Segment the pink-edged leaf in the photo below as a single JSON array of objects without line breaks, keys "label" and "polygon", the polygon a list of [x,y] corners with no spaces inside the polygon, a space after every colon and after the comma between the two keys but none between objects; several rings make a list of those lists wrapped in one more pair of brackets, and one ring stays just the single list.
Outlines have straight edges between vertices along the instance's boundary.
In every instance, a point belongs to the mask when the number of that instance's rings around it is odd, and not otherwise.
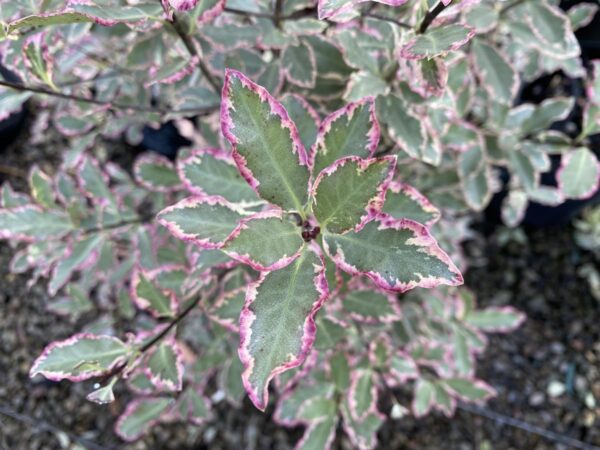
[{"label": "pink-edged leaf", "polygon": [[7,181],[2,184],[0,188],[0,207],[5,208],[12,208],[32,203],[32,199],[28,195],[18,192],[14,191],[11,184]]},{"label": "pink-edged leaf", "polygon": [[197,10],[198,23],[205,24],[211,22],[216,18],[223,13],[226,5],[226,0],[200,0],[200,4]]},{"label": "pink-edged leaf", "polygon": [[301,383],[288,388],[283,393],[278,400],[276,409],[274,415],[274,421],[278,424],[288,427],[294,427],[303,423],[303,420],[299,417],[302,406],[307,402],[313,399],[323,398],[328,399],[332,398],[335,391],[334,385],[327,382],[311,380],[309,383]]},{"label": "pink-edged leaf", "polygon": [[147,153],[137,158],[134,164],[133,170],[136,181],[148,190],[156,192],[169,192],[181,188],[181,182],[172,162],[166,158],[155,153]]},{"label": "pink-edged leaf", "polygon": [[526,319],[526,315],[510,307],[489,307],[484,309],[469,311],[463,319],[467,324],[471,326],[486,332],[509,332],[519,327]]},{"label": "pink-edged leaf", "polygon": [[182,389],[184,368],[183,365],[183,355],[178,343],[172,340],[170,341],[165,341],[156,346],[147,356],[144,362],[145,366],[145,372],[153,385],[159,390],[172,391],[179,391]]},{"label": "pink-edged leaf", "polygon": [[316,142],[311,149],[310,158],[314,176],[318,175],[322,170],[341,158],[348,156],[371,157],[374,153],[378,145],[380,137],[380,129],[375,110],[375,102],[373,97],[365,97],[359,101],[351,103],[327,116],[322,122],[317,135]]},{"label": "pink-edged leaf", "polygon": [[50,239],[59,239],[70,232],[74,231],[75,227],[66,213],[62,211],[54,210],[45,210],[36,205],[25,205],[16,207],[0,209],[0,239],[10,239],[16,241],[32,242]]},{"label": "pink-edged leaf", "polygon": [[233,258],[259,271],[269,271],[281,269],[289,264],[298,257],[303,247],[304,241],[301,235],[301,228],[288,217],[284,217],[281,211],[272,210],[255,214],[241,220],[238,226],[232,233],[223,246],[223,251]]},{"label": "pink-edged leaf", "polygon": [[164,414],[168,412],[169,407],[174,403],[174,399],[157,397],[150,397],[146,398],[142,398],[132,401],[118,419],[115,426],[115,430],[118,436],[125,441],[132,442],[140,438],[155,424],[159,421]]},{"label": "pink-edged leaf", "polygon": [[388,156],[364,160],[355,156],[350,156],[338,160],[330,166],[320,172],[311,189],[311,196],[313,200],[313,210],[320,227],[334,233],[342,233],[356,227],[359,223],[367,218],[369,212],[380,211],[384,204],[387,188],[393,178],[396,165],[396,156]]},{"label": "pink-edged leaf", "polygon": [[395,296],[385,292],[378,292],[372,289],[357,288],[357,289],[352,288],[347,294],[343,296],[341,304],[344,312],[348,313],[352,319],[362,323],[372,324],[392,322],[400,319],[401,315]]},{"label": "pink-edged leaf", "polygon": [[353,419],[360,422],[364,420],[370,412],[376,411],[376,407],[378,398],[376,385],[373,378],[373,371],[366,369],[356,369],[352,371],[348,396],[348,402],[350,413]]},{"label": "pink-edged leaf", "polygon": [[[371,1],[391,6],[400,6],[406,3],[409,0],[318,0],[318,18],[322,20],[331,18],[337,21],[340,15],[342,19],[359,4],[364,2]],[[348,17],[352,19],[352,16]]]},{"label": "pink-edged leaf", "polygon": [[341,235],[326,233],[323,240],[327,253],[341,269],[353,275],[366,275],[382,288],[394,291],[403,292],[416,287],[432,288],[441,284],[455,286],[463,283],[463,279],[458,269],[429,233],[426,227],[408,219],[396,219],[384,214],[376,214],[370,220],[358,227],[356,231],[351,231]]},{"label": "pink-edged leaf", "polygon": [[307,450],[318,449],[329,450],[333,443],[335,437],[338,420],[337,416],[329,416],[317,420],[311,421],[306,429],[302,438],[295,446],[295,450]]},{"label": "pink-edged leaf", "polygon": [[140,309],[150,311],[156,317],[174,317],[178,308],[178,303],[175,293],[158,287],[142,269],[136,269],[133,274],[131,279],[130,294],[133,301]]},{"label": "pink-edged leaf", "polygon": [[54,267],[51,278],[48,285],[48,292],[53,297],[68,281],[76,270],[83,270],[92,266],[97,260],[100,254],[100,249],[106,237],[101,233],[97,233],[86,236],[82,239],[70,244],[67,251]]},{"label": "pink-edged leaf", "polygon": [[562,156],[561,165],[557,173],[558,186],[560,191],[568,198],[577,199],[586,199],[591,197],[597,192],[600,181],[600,163],[594,153],[588,148],[582,147],[570,151]]},{"label": "pink-edged leaf", "polygon": [[170,4],[175,10],[182,11],[188,11],[192,9],[198,4],[200,0],[168,0]]},{"label": "pink-edged leaf", "polygon": [[35,164],[30,170],[29,177],[29,183],[31,194],[34,200],[43,207],[48,208],[56,207],[56,195],[52,179],[46,174]]},{"label": "pink-edged leaf", "polygon": [[393,386],[402,385],[408,381],[419,377],[419,372],[417,364],[410,355],[403,351],[397,351],[391,356],[389,370],[390,378],[387,382]]},{"label": "pink-edged leaf", "polygon": [[195,425],[202,425],[211,417],[210,400],[201,394],[201,392],[195,386],[190,386],[180,395],[175,406],[171,412],[176,419],[187,421]]},{"label": "pink-edged leaf", "polygon": [[230,291],[220,292],[208,307],[206,312],[208,317],[227,329],[235,333],[239,332],[239,317],[245,302],[245,297],[246,287],[242,287]]},{"label": "pink-edged leaf", "polygon": [[195,150],[185,158],[178,160],[177,165],[178,174],[184,185],[192,194],[199,196],[220,196],[233,203],[245,204],[256,203],[259,199],[256,194],[240,174],[231,153],[220,149],[208,148],[199,150]]},{"label": "pink-edged leaf", "polygon": [[218,196],[210,197],[189,197],[161,211],[157,217],[159,223],[167,228],[174,236],[187,242],[191,242],[204,249],[217,249],[222,247],[239,222],[244,216],[239,208]]},{"label": "pink-edged leaf", "polygon": [[117,338],[110,336],[81,333],[62,341],[54,342],[48,345],[34,363],[30,371],[30,377],[40,374],[51,380],[58,381],[65,379],[72,381],[81,381],[107,374],[116,366],[125,362],[132,350],[129,346]]},{"label": "pink-edged leaf", "polygon": [[439,55],[444,55],[447,53],[458,49],[470,41],[475,36],[475,31],[468,27],[458,24],[445,24],[434,28],[429,28],[426,33],[419,35],[410,41],[401,48],[400,53],[400,58],[416,59],[432,58]]},{"label": "pink-edged leaf", "polygon": [[496,390],[483,381],[479,380],[464,378],[450,378],[442,381],[445,388],[450,394],[461,400],[480,404],[485,402],[488,399],[497,395]]},{"label": "pink-edged leaf", "polygon": [[305,88],[312,88],[315,86],[317,74],[316,69],[316,61],[314,51],[311,46],[300,41],[299,45],[289,45],[285,47],[282,56],[282,65],[288,81],[296,85]]},{"label": "pink-edged leaf", "polygon": [[413,414],[418,418],[425,416],[429,413],[435,402],[435,384],[423,378],[418,379],[414,389],[414,395],[412,405]]},{"label": "pink-edged leaf", "polygon": [[306,149],[309,149],[315,142],[319,126],[321,122],[320,116],[317,112],[304,98],[297,94],[287,93],[281,98],[281,102],[296,125],[301,139]]},{"label": "pink-edged leaf", "polygon": [[324,271],[324,262],[315,245],[305,248],[299,257],[292,263],[280,270],[269,272],[263,272],[258,281],[249,287],[245,304],[240,317],[240,341],[239,354],[244,367],[242,378],[246,390],[255,406],[263,411],[268,403],[268,386],[271,379],[277,374],[298,366],[303,363],[311,349],[315,338],[316,328],[314,320],[317,312],[328,296],[328,289]]},{"label": "pink-edged leaf", "polygon": [[227,69],[223,91],[221,113],[221,123],[222,131],[233,147],[233,156],[242,175],[263,199],[284,209],[302,212],[308,197],[308,158],[296,127],[281,104],[274,99],[264,88],[252,82],[240,72]]},{"label": "pink-edged leaf", "polygon": [[112,191],[109,189],[109,179],[106,173],[101,170],[99,162],[91,157],[85,156],[80,161],[77,167],[77,180],[80,190],[91,200],[96,204],[110,209],[115,211],[118,209],[117,202]]},{"label": "pink-edged leaf", "polygon": [[435,223],[440,219],[441,215],[440,211],[422,194],[413,187],[406,184],[395,181],[389,184],[388,189],[382,211],[392,217],[409,219],[429,227]]},{"label": "pink-edged leaf", "polygon": [[377,446],[377,432],[381,426],[385,421],[385,416],[379,412],[376,408],[366,416],[363,420],[359,421],[355,420],[351,413],[348,398],[340,404],[340,409],[342,414],[344,431],[348,436],[354,447],[360,450],[374,450]]}]

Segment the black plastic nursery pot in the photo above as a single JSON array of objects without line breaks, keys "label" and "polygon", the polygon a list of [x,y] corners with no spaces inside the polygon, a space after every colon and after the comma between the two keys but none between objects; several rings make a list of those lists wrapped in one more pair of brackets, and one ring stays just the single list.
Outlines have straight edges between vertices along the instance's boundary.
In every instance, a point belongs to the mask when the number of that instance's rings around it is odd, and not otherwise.
[{"label": "black plastic nursery pot", "polygon": [[[22,130],[28,113],[26,107],[22,107],[20,111],[13,113],[6,118],[0,121],[0,152],[7,148],[8,145],[13,142]],[[5,81],[16,83],[21,82],[20,78],[16,74],[5,67],[0,62],[0,75]]]},{"label": "black plastic nursery pot", "polygon": [[140,147],[143,149],[155,152],[172,160],[174,160],[177,154],[177,151],[182,147],[191,145],[191,141],[181,135],[173,123],[174,122],[168,122],[163,124],[158,128],[153,128],[149,126],[145,126],[142,131],[143,137]]}]

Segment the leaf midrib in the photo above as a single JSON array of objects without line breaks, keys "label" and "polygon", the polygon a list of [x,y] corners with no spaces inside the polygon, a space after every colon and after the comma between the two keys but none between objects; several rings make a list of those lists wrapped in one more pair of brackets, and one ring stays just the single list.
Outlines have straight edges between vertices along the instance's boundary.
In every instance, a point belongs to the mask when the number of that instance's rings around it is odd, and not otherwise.
[{"label": "leaf midrib", "polygon": [[[297,197],[295,192],[283,172],[277,160],[273,158],[271,152],[267,150],[265,152],[283,183],[299,213],[304,214],[303,206]],[[256,119],[252,112],[251,108],[242,96],[240,102],[245,107],[248,116],[257,130],[262,130],[261,126]],[[265,149],[271,148],[271,145],[267,141],[263,132],[256,133],[262,142]],[[260,100],[259,98],[260,103],[264,103]],[[293,148],[293,141],[292,143],[291,142]],[[299,168],[300,164],[298,164]]]}]

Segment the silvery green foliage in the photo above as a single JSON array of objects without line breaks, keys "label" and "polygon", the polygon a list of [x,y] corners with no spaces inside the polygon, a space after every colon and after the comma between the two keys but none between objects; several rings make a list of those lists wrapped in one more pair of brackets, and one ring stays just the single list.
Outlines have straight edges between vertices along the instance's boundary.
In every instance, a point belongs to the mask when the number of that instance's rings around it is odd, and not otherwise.
[{"label": "silvery green foliage", "polygon": [[[530,201],[552,205],[593,195],[598,189],[599,165],[588,138],[600,132],[600,64],[583,68],[573,30],[590,22],[598,7],[591,3],[563,12],[551,0],[497,1],[329,0],[172,0],[131,2],[118,0],[28,2],[16,0],[0,9],[0,52],[3,64],[38,92],[0,85],[0,119],[17,110],[27,101],[45,102],[31,139],[41,139],[48,126],[57,129],[67,141],[62,165],[49,174],[34,166],[29,175],[30,195],[15,192],[8,183],[1,188],[0,236],[16,246],[11,271],[48,279],[49,311],[75,317],[107,312],[105,319],[47,347],[32,368],[32,375],[77,381],[99,377],[104,383],[91,389],[88,399],[102,404],[114,400],[114,383],[125,382],[136,395],[116,424],[122,439],[136,440],[155,424],[182,420],[200,425],[212,419],[211,403],[222,400],[238,406],[246,390],[258,408],[275,405],[275,419],[284,426],[307,426],[298,448],[329,448],[338,429],[343,429],[357,449],[375,448],[377,430],[390,414],[377,403],[388,387],[406,386],[414,392],[411,410],[419,418],[433,409],[451,416],[458,400],[483,402],[495,389],[474,377],[475,357],[485,349],[487,332],[509,332],[523,321],[522,315],[507,307],[478,309],[469,291],[454,287],[419,288],[458,284],[464,265],[459,244],[468,234],[467,224],[457,215],[484,209],[500,186],[499,171],[505,169],[511,175],[501,217],[511,227],[519,224]],[[142,126],[171,121],[194,143],[173,162],[150,154],[137,158],[131,175],[100,158],[102,142],[122,137],[132,144],[140,143]],[[585,97],[556,96],[536,105],[521,102],[519,92],[525,83],[558,70],[585,81]],[[584,113],[573,134],[550,129],[555,122],[571,117],[576,100]],[[561,161],[554,186],[541,185],[541,174],[550,170],[552,159]],[[390,247],[406,249],[405,255],[386,264]],[[268,403],[268,382],[276,400]]]}]

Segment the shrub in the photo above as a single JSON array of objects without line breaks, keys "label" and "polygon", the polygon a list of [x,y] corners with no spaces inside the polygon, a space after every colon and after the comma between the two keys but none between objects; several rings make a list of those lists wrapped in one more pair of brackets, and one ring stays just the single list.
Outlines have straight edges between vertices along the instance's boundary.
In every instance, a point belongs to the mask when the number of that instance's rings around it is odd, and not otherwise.
[{"label": "shrub", "polygon": [[[328,448],[340,423],[356,448],[375,448],[377,431],[387,418],[405,414],[397,399],[383,415],[382,391],[412,390],[412,413],[419,418],[434,408],[451,417],[458,401],[483,402],[496,392],[475,375],[475,357],[486,349],[486,333],[512,331],[525,317],[509,307],[477,308],[473,295],[462,285],[460,244],[467,236],[471,212],[484,210],[508,173],[502,216],[507,225],[517,226],[530,200],[554,206],[568,199],[588,198],[597,191],[600,168],[588,138],[600,132],[600,65],[592,63],[588,75],[572,30],[590,22],[598,6],[584,3],[564,13],[553,2],[516,0],[503,6],[489,1],[451,2],[294,0],[245,2],[220,0],[143,2],[51,0],[35,11],[29,2],[13,2],[0,12],[3,65],[20,75],[21,82],[0,81],[3,118],[36,94],[43,106],[33,129],[56,128],[65,138],[64,159],[53,175],[32,167],[29,176],[30,195],[15,192],[7,182],[1,191],[0,236],[14,245],[13,273],[32,272],[32,283],[48,277],[49,311],[75,317],[101,307],[110,311],[114,322],[48,345],[30,370],[51,380],[98,381],[87,399],[101,404],[114,401],[113,386],[123,380],[135,395],[117,422],[116,431],[125,440],[137,440],[157,422],[188,421],[200,425],[211,418],[211,404],[224,400],[239,406],[245,392],[261,411],[269,406],[269,391],[276,392],[275,420],[283,426],[307,426],[298,448]],[[195,149],[181,149],[175,162],[150,152],[137,158],[131,175],[97,151],[122,136],[133,145],[141,141],[143,126],[173,121]],[[519,93],[527,82],[558,69],[572,78],[585,78],[586,94],[577,98],[574,90],[536,104],[522,103]],[[560,160],[555,187],[540,184],[540,175],[551,170],[552,159]],[[550,127],[570,117],[576,129]]]}]

